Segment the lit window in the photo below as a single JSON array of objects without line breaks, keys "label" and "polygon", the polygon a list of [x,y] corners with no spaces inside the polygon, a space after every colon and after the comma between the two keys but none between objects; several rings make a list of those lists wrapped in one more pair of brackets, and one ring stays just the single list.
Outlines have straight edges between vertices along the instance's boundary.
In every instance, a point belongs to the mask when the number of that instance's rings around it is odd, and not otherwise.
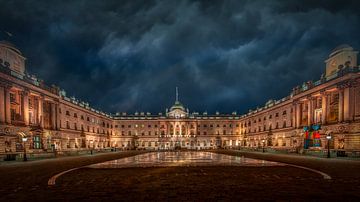
[{"label": "lit window", "polygon": [[40,136],[37,135],[33,137],[33,145],[34,149],[41,149],[41,141]]}]

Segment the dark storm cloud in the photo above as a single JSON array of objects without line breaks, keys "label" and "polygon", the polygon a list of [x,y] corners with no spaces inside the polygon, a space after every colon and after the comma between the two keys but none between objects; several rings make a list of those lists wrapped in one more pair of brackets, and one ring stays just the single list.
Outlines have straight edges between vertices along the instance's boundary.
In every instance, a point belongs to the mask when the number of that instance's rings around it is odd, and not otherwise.
[{"label": "dark storm cloud", "polygon": [[28,59],[27,63],[28,71],[39,76],[49,83],[54,83],[65,89],[69,94],[90,102],[94,106],[109,112],[124,111],[162,111],[174,102],[174,87],[179,85],[181,101],[192,110],[213,112],[217,110],[228,113],[234,111],[244,112],[251,108],[262,105],[270,98],[278,99],[289,94],[291,88],[305,81],[318,79],[324,71],[324,61],[331,50],[341,43],[348,43],[359,50],[360,44],[358,39],[360,28],[359,13],[360,1],[203,1],[38,1],[1,1],[0,12],[1,29],[9,31],[15,35],[11,40],[20,48]]}]

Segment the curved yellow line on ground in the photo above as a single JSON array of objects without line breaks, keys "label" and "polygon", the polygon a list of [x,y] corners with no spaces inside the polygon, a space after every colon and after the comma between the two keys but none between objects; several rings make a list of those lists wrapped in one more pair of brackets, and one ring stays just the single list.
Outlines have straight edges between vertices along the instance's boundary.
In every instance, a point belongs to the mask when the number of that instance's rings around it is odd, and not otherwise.
[{"label": "curved yellow line on ground", "polygon": [[57,174],[51,177],[48,181],[48,186],[52,186],[55,185],[56,181],[57,178],[69,172],[82,168],[83,167],[78,167],[76,168],[70,169]]},{"label": "curved yellow line on ground", "polygon": [[317,173],[323,176],[323,178],[327,180],[331,180],[332,179],[331,176],[321,171],[320,171],[310,168],[302,166],[295,165],[291,164],[286,164],[285,162],[285,166],[286,165],[293,167],[302,169]]}]

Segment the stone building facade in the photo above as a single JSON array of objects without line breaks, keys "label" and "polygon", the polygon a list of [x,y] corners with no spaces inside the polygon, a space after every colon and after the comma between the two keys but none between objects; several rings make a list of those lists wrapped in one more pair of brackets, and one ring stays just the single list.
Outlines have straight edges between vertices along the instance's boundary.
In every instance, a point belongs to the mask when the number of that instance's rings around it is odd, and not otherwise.
[{"label": "stone building facade", "polygon": [[[55,86],[48,86],[41,80],[25,72],[25,58],[15,46],[8,42],[2,41],[0,45],[0,155],[22,153],[25,148],[29,153],[38,154],[49,152],[70,151],[75,151],[112,148],[125,149],[176,149],[180,148],[195,149],[234,148],[242,147],[255,148],[263,147],[276,149],[299,150],[297,149],[318,150],[326,148],[328,143],[326,139],[326,135],[331,135],[330,147],[337,150],[352,151],[360,151],[360,73],[357,61],[357,51],[347,45],[343,45],[333,50],[326,62],[325,72],[319,80],[314,82],[310,81],[294,88],[288,97],[278,100],[270,100],[262,107],[242,115],[217,113],[212,115],[205,113],[190,113],[179,101],[177,95],[174,105],[164,113],[155,114],[145,113],[137,113],[130,115],[123,113],[112,115],[91,108],[88,103],[79,101],[73,97],[67,97],[65,91]],[[25,136],[28,141],[22,141]]]}]

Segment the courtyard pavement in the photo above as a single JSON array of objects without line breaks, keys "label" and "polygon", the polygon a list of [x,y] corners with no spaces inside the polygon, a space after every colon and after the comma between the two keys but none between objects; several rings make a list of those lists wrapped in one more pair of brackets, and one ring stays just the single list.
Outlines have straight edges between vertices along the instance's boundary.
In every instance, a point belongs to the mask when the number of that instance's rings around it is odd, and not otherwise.
[{"label": "courtyard pavement", "polygon": [[198,165],[146,167],[98,168],[85,167],[68,173],[60,177],[54,186],[47,186],[48,179],[58,173],[69,169],[132,156],[143,153],[139,151],[131,151],[101,154],[90,156],[71,157],[30,162],[0,165],[0,199],[11,201],[84,201],[106,201],[110,200],[131,201],[224,201],[247,200],[265,200],[269,201],[282,200],[302,201],[306,200],[319,201],[360,201],[360,161],[329,159],[262,153],[242,152],[231,150],[218,150],[213,152],[234,156],[265,160],[297,165],[319,170],[330,175],[333,179],[327,180],[317,173],[302,169],[285,165],[265,166],[244,166]]}]

